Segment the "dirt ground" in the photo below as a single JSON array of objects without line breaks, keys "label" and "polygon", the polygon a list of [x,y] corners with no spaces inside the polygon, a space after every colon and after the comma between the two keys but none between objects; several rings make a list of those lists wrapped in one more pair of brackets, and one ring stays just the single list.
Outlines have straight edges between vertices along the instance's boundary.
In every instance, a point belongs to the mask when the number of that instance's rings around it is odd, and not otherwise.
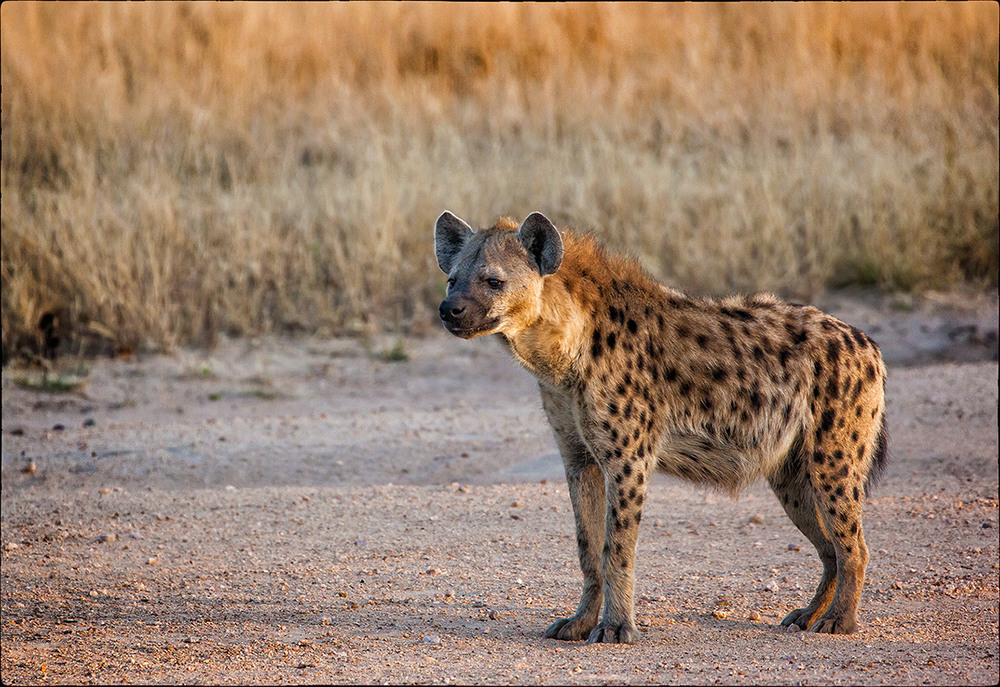
[{"label": "dirt ground", "polygon": [[821,305],[875,337],[889,361],[890,469],[866,506],[865,527],[871,558],[856,636],[784,633],[780,618],[809,599],[821,569],[816,555],[762,483],[737,500],[660,475],[647,496],[637,558],[637,617],[644,637],[633,646],[570,644],[540,637],[550,621],[575,609],[580,586],[571,509],[558,456],[532,380],[491,340],[460,341],[441,332],[399,342],[407,360],[394,360],[395,338],[229,340],[214,350],[91,362],[85,388],[58,394],[21,388],[19,371],[4,370],[2,422],[2,683],[520,683],[995,684],[998,680],[998,435],[997,295],[975,297],[829,298]]}]

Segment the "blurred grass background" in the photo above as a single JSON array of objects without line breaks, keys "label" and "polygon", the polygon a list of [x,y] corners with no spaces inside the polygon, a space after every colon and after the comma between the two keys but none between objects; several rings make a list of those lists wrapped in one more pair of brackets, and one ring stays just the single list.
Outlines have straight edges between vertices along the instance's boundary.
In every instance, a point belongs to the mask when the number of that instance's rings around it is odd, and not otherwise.
[{"label": "blurred grass background", "polygon": [[7,3],[2,11],[2,339],[4,359],[45,345],[38,324],[47,312],[60,324],[62,347],[80,350],[159,348],[276,331],[329,335],[383,330],[420,333],[430,327],[444,285],[432,252],[432,222],[445,208],[482,227],[504,213],[520,219],[535,209],[636,255],[656,277],[700,294],[765,289],[801,299],[850,284],[907,291],[996,286],[998,267],[998,13],[997,3],[617,4],[257,3]]}]

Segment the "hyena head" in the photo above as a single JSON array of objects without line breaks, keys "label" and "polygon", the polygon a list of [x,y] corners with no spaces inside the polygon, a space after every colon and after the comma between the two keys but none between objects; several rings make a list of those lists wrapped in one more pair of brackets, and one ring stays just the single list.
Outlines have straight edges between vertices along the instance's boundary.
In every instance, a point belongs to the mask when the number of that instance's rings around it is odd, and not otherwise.
[{"label": "hyena head", "polygon": [[552,223],[539,212],[528,216],[517,230],[509,219],[502,219],[491,229],[475,232],[462,220],[446,210],[437,220],[435,226],[435,251],[439,266],[448,276],[448,294],[440,306],[440,316],[446,329],[456,335],[466,339],[493,333],[502,333],[511,336],[538,318],[541,306],[542,283],[545,276],[556,272],[562,262],[563,252],[562,238]]}]

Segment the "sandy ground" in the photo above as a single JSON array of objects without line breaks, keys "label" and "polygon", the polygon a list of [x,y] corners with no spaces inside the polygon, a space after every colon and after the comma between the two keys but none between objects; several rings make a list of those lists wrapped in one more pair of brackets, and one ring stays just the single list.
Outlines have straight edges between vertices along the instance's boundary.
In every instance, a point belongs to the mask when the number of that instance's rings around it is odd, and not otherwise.
[{"label": "sandy ground", "polygon": [[644,638],[633,646],[588,646],[540,638],[545,626],[575,608],[580,585],[571,510],[560,465],[532,380],[490,340],[463,341],[438,333],[402,342],[409,359],[393,362],[384,354],[396,341],[270,339],[226,342],[213,352],[186,350],[134,360],[91,360],[87,386],[74,393],[42,393],[17,386],[17,371],[4,370],[2,456],[2,683],[523,683],[994,684],[999,680],[998,641],[997,297],[996,293],[967,302],[953,296],[919,300],[832,298],[822,305],[879,340],[890,366],[888,413],[891,435],[889,472],[867,505],[865,526],[872,557],[861,608],[862,632],[846,637],[783,632],[778,623],[788,610],[806,603],[820,574],[817,556],[763,484],[736,501],[659,475],[647,497],[637,557],[637,616]]}]

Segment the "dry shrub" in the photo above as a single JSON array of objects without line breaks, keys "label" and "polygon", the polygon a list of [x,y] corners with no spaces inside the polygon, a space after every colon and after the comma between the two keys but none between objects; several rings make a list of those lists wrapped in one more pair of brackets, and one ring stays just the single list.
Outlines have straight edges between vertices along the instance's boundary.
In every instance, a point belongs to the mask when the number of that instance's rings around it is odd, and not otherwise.
[{"label": "dry shrub", "polygon": [[2,7],[2,315],[4,356],[33,344],[40,315],[57,312],[76,345],[160,347],[277,330],[327,333],[425,327],[442,288],[429,241],[433,219],[445,208],[482,225],[504,213],[520,218],[537,209],[637,255],[656,276],[698,292],[768,289],[806,299],[829,287],[860,283],[890,289],[950,288],[964,282],[995,286],[998,267],[998,13],[996,3],[874,4],[372,4],[4,3]]}]

